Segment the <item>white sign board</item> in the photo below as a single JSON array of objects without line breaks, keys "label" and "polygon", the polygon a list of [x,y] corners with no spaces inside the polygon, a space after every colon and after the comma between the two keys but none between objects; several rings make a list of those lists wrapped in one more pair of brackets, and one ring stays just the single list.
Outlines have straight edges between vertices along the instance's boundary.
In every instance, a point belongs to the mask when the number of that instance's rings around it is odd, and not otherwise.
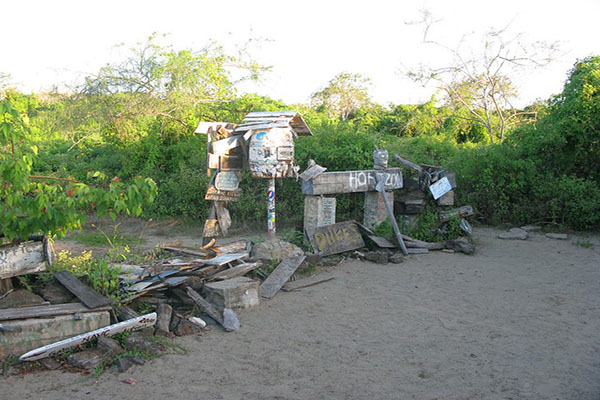
[{"label": "white sign board", "polygon": [[429,187],[434,199],[436,200],[451,190],[452,190],[452,187],[447,177],[443,177]]},{"label": "white sign board", "polygon": [[215,186],[218,190],[229,191],[233,191],[237,189],[240,181],[236,173],[234,172],[221,171],[217,175],[215,179]]}]

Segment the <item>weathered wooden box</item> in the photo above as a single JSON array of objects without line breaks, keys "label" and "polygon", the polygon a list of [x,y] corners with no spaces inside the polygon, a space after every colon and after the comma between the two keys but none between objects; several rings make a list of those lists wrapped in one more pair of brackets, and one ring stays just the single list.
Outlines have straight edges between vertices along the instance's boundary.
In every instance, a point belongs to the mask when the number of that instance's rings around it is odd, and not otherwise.
[{"label": "weathered wooden box", "polygon": [[49,344],[109,325],[110,319],[109,314],[106,310],[101,312],[79,313],[77,318],[73,315],[63,315],[46,318],[33,318],[21,320],[2,321],[3,324],[16,330],[18,332],[0,332],[0,360],[9,355],[18,355],[45,345]]},{"label": "weathered wooden box", "polygon": [[244,277],[238,277],[217,282],[206,283],[203,288],[203,292],[208,301],[219,307],[225,307],[233,309],[246,309],[260,305],[259,285],[259,281]]},{"label": "weathered wooden box", "polygon": [[46,261],[51,262],[51,254],[48,242],[45,238],[43,241],[30,241],[21,243],[17,245],[10,245],[0,246],[0,279],[4,279],[16,276],[28,274],[42,271],[46,269]]}]

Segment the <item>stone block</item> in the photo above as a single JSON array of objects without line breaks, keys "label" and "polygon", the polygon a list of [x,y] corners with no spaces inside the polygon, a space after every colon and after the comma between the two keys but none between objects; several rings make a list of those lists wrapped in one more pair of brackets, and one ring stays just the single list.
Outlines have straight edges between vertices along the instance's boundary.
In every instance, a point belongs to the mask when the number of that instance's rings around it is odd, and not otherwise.
[{"label": "stone block", "polygon": [[219,308],[225,308],[237,309],[242,308],[244,309],[260,305],[259,286],[259,282],[246,277],[238,277],[217,282],[205,283],[203,293],[207,300]]},{"label": "stone block", "polygon": [[455,191],[451,190],[450,191],[441,196],[437,201],[437,204],[441,206],[454,206],[454,192]]},{"label": "stone block", "polygon": [[[379,192],[366,192],[365,194],[364,207],[363,224],[370,229],[374,228],[374,227],[387,219],[388,215],[383,198]],[[394,200],[394,196],[393,192],[384,192],[393,209]]]}]

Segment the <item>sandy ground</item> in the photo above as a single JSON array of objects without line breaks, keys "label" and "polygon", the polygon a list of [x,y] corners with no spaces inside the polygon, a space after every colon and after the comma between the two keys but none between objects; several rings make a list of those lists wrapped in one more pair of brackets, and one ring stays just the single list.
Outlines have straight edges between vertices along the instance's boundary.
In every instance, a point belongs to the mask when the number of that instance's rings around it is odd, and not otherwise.
[{"label": "sandy ground", "polygon": [[[52,371],[0,379],[1,399],[206,399],[591,399],[600,399],[600,242],[597,237],[576,238],[561,242],[537,234],[524,241],[504,241],[496,238],[499,230],[479,228],[474,231],[479,250],[473,256],[436,252],[408,257],[403,264],[381,265],[348,260],[322,274],[336,279],[294,292],[282,292],[256,309],[239,312],[242,329],[229,334],[215,327],[205,334],[175,339],[175,343],[185,346],[188,354],[168,354],[121,374],[109,371],[97,379],[59,371]],[[138,381],[136,385],[125,384],[123,380],[130,377]],[[593,244],[592,248],[575,245],[579,242]]]}]

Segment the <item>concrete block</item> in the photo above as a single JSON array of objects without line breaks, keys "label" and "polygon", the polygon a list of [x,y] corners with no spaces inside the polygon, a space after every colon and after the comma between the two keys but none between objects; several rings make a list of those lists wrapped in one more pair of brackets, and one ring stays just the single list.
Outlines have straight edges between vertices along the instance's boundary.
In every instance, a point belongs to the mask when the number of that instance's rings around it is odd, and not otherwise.
[{"label": "concrete block", "polygon": [[[366,192],[365,194],[364,209],[363,224],[370,229],[374,228],[374,227],[387,219],[388,215],[384,200],[383,199],[379,192]],[[392,207],[394,203],[394,196],[393,192],[384,192]]]},{"label": "concrete block", "polygon": [[206,283],[204,286],[204,294],[207,300],[219,308],[231,308],[233,309],[240,308],[244,309],[260,305],[259,286],[259,282],[246,277],[237,277],[235,278],[216,282]]}]

